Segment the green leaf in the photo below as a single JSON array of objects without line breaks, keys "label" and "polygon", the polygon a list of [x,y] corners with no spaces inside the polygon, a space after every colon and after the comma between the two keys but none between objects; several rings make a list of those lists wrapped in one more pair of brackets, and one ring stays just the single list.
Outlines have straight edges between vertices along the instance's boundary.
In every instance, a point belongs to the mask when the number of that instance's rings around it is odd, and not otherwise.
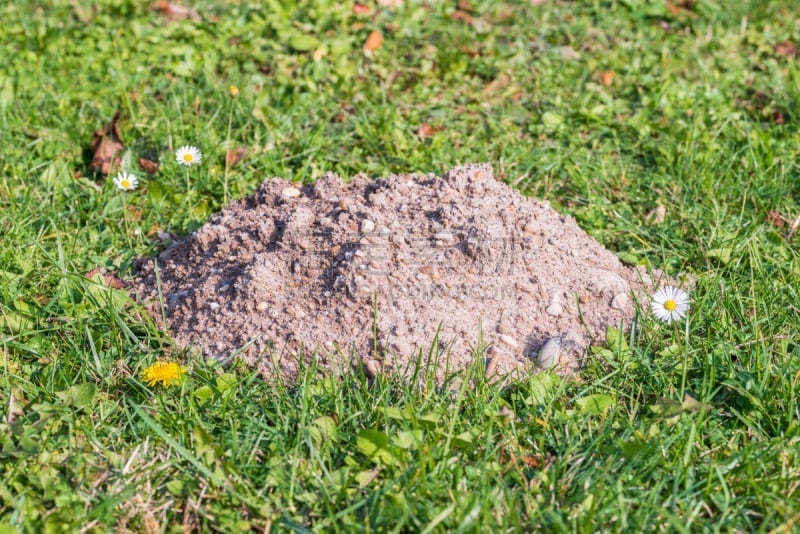
[{"label": "green leaf", "polygon": [[453,440],[454,445],[464,449],[472,448],[474,440],[479,434],[476,430],[473,429],[462,433],[456,436]]},{"label": "green leaf", "polygon": [[183,492],[184,485],[182,481],[178,479],[174,479],[168,482],[167,482],[165,486],[170,493],[175,496],[181,496]]},{"label": "green leaf", "polygon": [[614,403],[614,398],[609,395],[601,394],[595,394],[575,400],[579,410],[579,414],[587,416],[600,415],[604,415]]},{"label": "green leaf", "polygon": [[418,420],[422,426],[430,429],[438,427],[444,415],[440,412],[430,412],[419,416]]},{"label": "green leaf", "polygon": [[93,401],[96,391],[96,387],[94,383],[85,382],[71,387],[55,394],[68,406],[78,409],[89,405]]},{"label": "green leaf", "polygon": [[606,333],[607,347],[613,351],[625,351],[629,350],[624,334],[619,328],[612,327],[608,327]]},{"label": "green leaf", "polygon": [[14,311],[6,311],[0,310],[0,331],[6,331],[11,334],[17,334],[24,331],[29,330],[33,327],[33,321],[27,317]]},{"label": "green leaf", "polygon": [[550,130],[554,130],[563,124],[564,120],[562,116],[554,112],[545,112],[542,116],[542,121],[546,129]]},{"label": "green leaf", "polygon": [[416,449],[419,445],[423,443],[423,439],[424,435],[422,430],[412,430],[408,431],[398,431],[392,438],[393,445],[402,449]]},{"label": "green leaf", "polygon": [[528,406],[535,406],[548,404],[553,395],[551,391],[560,383],[561,379],[552,373],[537,373],[529,378],[526,384],[529,388],[529,394],[525,401]]},{"label": "green leaf", "polygon": [[692,412],[705,411],[713,408],[712,406],[701,402],[688,393],[684,393],[684,397],[681,406],[682,410],[685,411]]},{"label": "green leaf", "polygon": [[306,52],[315,49],[320,43],[316,37],[309,35],[295,35],[289,39],[289,46],[294,50],[300,52]]},{"label": "green leaf", "polygon": [[357,436],[356,443],[359,450],[372,460],[388,466],[399,464],[399,460],[390,446],[388,437],[385,433],[372,429],[363,429]]},{"label": "green leaf", "polygon": [[680,346],[677,344],[671,344],[663,349],[657,353],[659,357],[666,358],[678,355],[681,351],[680,350]]},{"label": "green leaf", "polygon": [[714,258],[724,265],[730,261],[732,253],[732,249],[726,247],[724,248],[717,248],[711,249],[706,252],[706,258]]},{"label": "green leaf", "polygon": [[654,405],[649,406],[650,410],[655,414],[664,418],[673,417],[679,415],[683,411],[681,403],[679,401],[669,398],[659,398]]},{"label": "green leaf", "polygon": [[320,443],[326,440],[330,440],[335,441],[338,437],[338,432],[336,423],[332,417],[328,416],[323,416],[314,420],[309,430],[315,442]]},{"label": "green leaf", "polygon": [[212,389],[208,386],[202,386],[193,391],[193,396],[198,400],[204,403],[208,402],[213,398],[214,394]]},{"label": "green leaf", "polygon": [[230,373],[223,373],[216,378],[216,388],[220,393],[224,392],[237,384],[238,380],[234,374]]}]

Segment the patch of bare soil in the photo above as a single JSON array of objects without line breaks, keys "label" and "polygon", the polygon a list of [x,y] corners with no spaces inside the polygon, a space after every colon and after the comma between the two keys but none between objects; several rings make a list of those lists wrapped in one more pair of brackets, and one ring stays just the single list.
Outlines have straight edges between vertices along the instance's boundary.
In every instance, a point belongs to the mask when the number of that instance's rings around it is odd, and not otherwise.
[{"label": "patch of bare soil", "polygon": [[[394,175],[375,181],[358,174],[348,184],[332,174],[302,188],[282,179],[266,179],[253,195],[230,204],[198,231],[144,262],[134,289],[158,318],[161,313],[155,274],[158,268],[167,325],[178,344],[200,348],[206,357],[225,359],[240,350],[242,359],[268,376],[278,373],[295,376],[299,359],[315,353],[322,364],[362,364],[369,373],[411,372],[418,360],[435,368],[438,380],[469,365],[476,357],[487,358],[487,374],[527,372],[535,365],[568,371],[576,368],[590,343],[602,339],[608,326],[630,324],[634,313],[633,298],[649,288],[649,279],[641,270],[628,268],[576,225],[575,221],[495,180],[489,165],[464,165],[442,175]],[[428,355],[438,332],[438,348]]]}]

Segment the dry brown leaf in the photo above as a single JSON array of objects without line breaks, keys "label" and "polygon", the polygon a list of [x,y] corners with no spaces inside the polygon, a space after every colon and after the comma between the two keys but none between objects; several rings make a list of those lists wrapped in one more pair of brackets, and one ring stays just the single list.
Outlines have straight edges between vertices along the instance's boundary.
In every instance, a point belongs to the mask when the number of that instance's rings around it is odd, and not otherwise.
[{"label": "dry brown leaf", "polygon": [[605,86],[610,86],[613,82],[616,73],[612,70],[606,70],[599,73],[599,79],[601,84]]},{"label": "dry brown leaf", "polygon": [[668,12],[673,16],[677,16],[689,14],[693,15],[694,14],[692,10],[694,4],[694,0],[679,0],[673,2],[669,0],[665,0],[665,4]]},{"label": "dry brown leaf", "polygon": [[167,0],[159,0],[153,8],[160,13],[165,21],[169,23],[187,19],[194,20],[200,20],[200,16],[197,10],[193,8],[173,4]]},{"label": "dry brown leaf", "polygon": [[774,48],[777,54],[787,58],[793,59],[798,57],[798,46],[794,42],[790,41],[784,41],[776,44]]},{"label": "dry brown leaf", "polygon": [[96,275],[100,274],[102,283],[105,285],[114,289],[121,289],[124,287],[124,283],[113,273],[106,272],[106,269],[100,267],[96,267],[85,273],[85,278],[90,279],[94,278]]},{"label": "dry brown leaf", "polygon": [[776,228],[781,229],[785,225],[785,221],[783,217],[778,210],[771,210],[767,215],[767,220],[770,224]]},{"label": "dry brown leaf", "polygon": [[499,76],[486,85],[483,91],[486,93],[490,94],[508,86],[510,84],[511,80],[509,76],[505,74],[500,74]]},{"label": "dry brown leaf", "polygon": [[474,11],[469,1],[470,0],[459,0],[457,8],[461,10],[467,12],[471,13],[474,12]]},{"label": "dry brown leaf", "polygon": [[371,52],[376,50],[382,46],[383,40],[383,36],[381,32],[377,30],[373,30],[370,34],[364,43],[363,50]]},{"label": "dry brown leaf", "polygon": [[664,222],[666,218],[666,208],[662,205],[658,205],[646,215],[645,219],[648,223],[656,225]]},{"label": "dry brown leaf", "polygon": [[572,47],[568,46],[561,46],[559,49],[562,59],[569,60],[576,60],[580,59],[580,53]]},{"label": "dry brown leaf", "polygon": [[158,162],[156,162],[140,157],[138,161],[140,168],[149,174],[155,174],[158,172],[159,166]]},{"label": "dry brown leaf", "polygon": [[444,130],[444,127],[438,126],[433,126],[427,123],[423,123],[418,129],[417,134],[420,138],[424,138],[431,137],[440,132]]},{"label": "dry brown leaf", "polygon": [[464,46],[460,46],[459,49],[462,52],[468,55],[473,58],[476,58],[480,56],[480,54],[479,50],[472,48]]},{"label": "dry brown leaf", "polygon": [[396,8],[400,8],[403,4],[403,0],[377,0],[377,4],[383,7]]},{"label": "dry brown leaf", "polygon": [[228,150],[226,154],[226,166],[229,170],[234,167],[248,154],[248,150],[243,147],[239,147],[239,148]]},{"label": "dry brown leaf", "polygon": [[450,18],[454,20],[458,20],[464,22],[468,24],[472,23],[473,19],[471,15],[461,10],[457,10],[451,14]]},{"label": "dry brown leaf", "polygon": [[111,121],[103,128],[94,132],[91,148],[93,155],[91,165],[94,170],[104,175],[108,175],[113,170],[119,166],[120,160],[119,155],[124,148],[124,144],[119,134],[118,127],[118,121],[121,113],[117,109]]},{"label": "dry brown leaf", "polygon": [[88,6],[84,6],[77,0],[70,0],[70,3],[73,9],[73,11],[77,19],[83,24],[90,24],[97,13],[97,6],[93,4]]},{"label": "dry brown leaf", "polygon": [[369,6],[359,3],[355,3],[352,9],[353,13],[359,15],[369,15],[372,10]]}]

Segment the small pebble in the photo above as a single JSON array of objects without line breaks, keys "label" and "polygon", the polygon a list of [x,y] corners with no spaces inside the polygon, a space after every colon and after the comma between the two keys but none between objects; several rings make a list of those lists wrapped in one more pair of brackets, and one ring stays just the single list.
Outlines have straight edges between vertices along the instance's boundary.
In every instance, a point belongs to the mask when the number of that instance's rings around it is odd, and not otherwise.
[{"label": "small pebble", "polygon": [[496,355],[495,357],[487,358],[486,362],[485,375],[487,377],[492,377],[495,373],[499,359]]},{"label": "small pebble", "polygon": [[370,359],[365,364],[364,368],[366,372],[367,376],[374,379],[379,375],[380,371],[380,367],[378,362],[374,359]]},{"label": "small pebble", "polygon": [[372,232],[375,228],[375,223],[369,219],[365,219],[361,221],[361,232],[364,233],[368,233]]},{"label": "small pebble", "polygon": [[458,196],[456,192],[454,191],[449,191],[445,193],[439,198],[440,203],[445,203],[454,202]]},{"label": "small pebble", "polygon": [[263,302],[259,302],[256,306],[256,310],[260,312],[264,312],[267,310],[269,306],[267,302],[261,301]]},{"label": "small pebble", "polygon": [[563,310],[563,308],[559,302],[556,302],[547,307],[545,310],[548,315],[554,316],[558,316],[562,314]]},{"label": "small pebble", "polygon": [[301,191],[298,189],[294,187],[287,187],[282,190],[282,196],[288,198],[297,198],[301,195]]},{"label": "small pebble", "polygon": [[624,310],[628,303],[628,299],[627,295],[623,293],[619,293],[613,297],[611,303],[611,307],[618,310]]},{"label": "small pebble", "polygon": [[220,307],[220,306],[218,303],[214,302],[209,302],[208,305],[209,309],[214,312],[218,311]]},{"label": "small pebble", "polygon": [[561,337],[553,337],[545,343],[543,347],[540,350],[536,359],[536,364],[542,369],[550,369],[559,363],[559,359],[562,341]]},{"label": "small pebble", "polygon": [[500,340],[507,345],[512,348],[517,348],[518,344],[516,340],[512,337],[504,334],[499,336]]},{"label": "small pebble", "polygon": [[450,232],[444,231],[442,232],[437,232],[433,237],[437,240],[445,241],[449,241],[453,239],[453,234]]}]

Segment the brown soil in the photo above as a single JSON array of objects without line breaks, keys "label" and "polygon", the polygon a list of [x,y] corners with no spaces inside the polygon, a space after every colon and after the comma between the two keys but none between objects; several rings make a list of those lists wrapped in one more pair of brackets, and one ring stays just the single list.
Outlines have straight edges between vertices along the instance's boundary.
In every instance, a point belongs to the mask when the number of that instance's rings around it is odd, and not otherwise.
[{"label": "brown soil", "polygon": [[[572,218],[559,215],[548,204],[529,199],[494,179],[488,165],[467,165],[454,168],[442,176],[394,175],[375,181],[358,174],[348,184],[332,174],[302,188],[282,179],[266,179],[252,196],[231,203],[198,231],[162,252],[157,260],[145,259],[135,289],[157,317],[165,309],[167,324],[178,344],[201,349],[206,357],[225,359],[236,353],[267,376],[280,372],[292,378],[297,372],[298,355],[315,353],[324,366],[337,363],[362,364],[369,374],[412,371],[421,351],[422,365],[433,365],[439,379],[470,364],[477,357],[487,357],[487,373],[500,375],[531,369],[543,344],[552,339],[540,368],[555,365],[564,372],[575,368],[589,343],[603,338],[607,326],[630,324],[634,313],[633,297],[650,288],[645,273],[623,266],[617,258],[579,228]],[[155,272],[157,262],[164,303],[158,302]],[[429,352],[438,333],[438,349]]]}]

